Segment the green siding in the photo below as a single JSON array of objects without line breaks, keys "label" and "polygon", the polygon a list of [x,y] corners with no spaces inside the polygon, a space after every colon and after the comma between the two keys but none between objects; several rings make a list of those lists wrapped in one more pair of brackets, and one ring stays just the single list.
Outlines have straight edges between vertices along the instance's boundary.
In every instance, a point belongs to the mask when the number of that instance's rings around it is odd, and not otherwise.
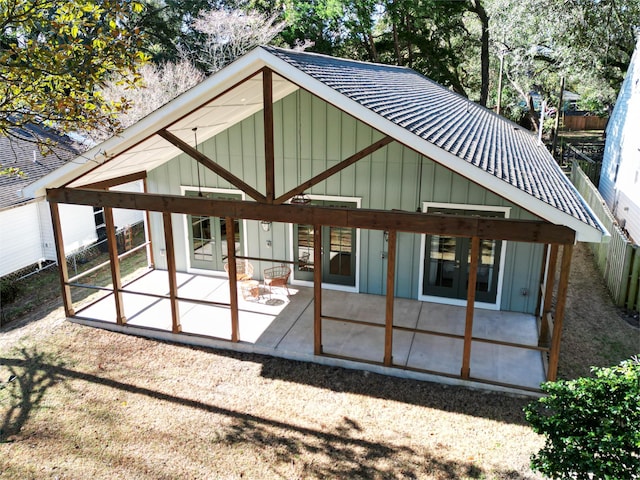
[{"label": "green siding", "polygon": [[[423,202],[435,202],[502,206],[511,207],[510,218],[536,218],[526,211],[398,143],[394,142],[315,186],[307,193],[361,198],[361,208],[416,210],[422,208]],[[298,91],[274,104],[274,143],[275,149],[276,197],[383,137],[381,133],[306,92]],[[201,151],[260,191],[264,191],[265,185],[263,118],[261,111],[198,146]],[[506,247],[501,309],[528,312],[534,311],[543,247],[539,245],[510,242]],[[361,231],[359,249],[360,256],[359,287],[361,292],[384,294],[386,286],[386,259],[382,259],[386,246],[381,231]],[[396,296],[416,299],[421,281],[419,277],[421,236],[401,232],[398,236],[398,250],[396,272]],[[249,221],[245,227],[249,256],[282,259],[290,259],[290,230],[286,224],[273,224],[270,232],[263,232],[258,223]],[[196,162],[185,155],[181,156],[151,172],[149,176],[150,191],[180,194],[180,186],[198,187],[198,168]],[[178,252],[176,265],[182,270],[187,268],[184,217],[175,215],[174,220],[174,235]],[[200,181],[203,186],[214,188],[231,188],[229,183],[200,166]],[[157,244],[164,244],[161,222],[154,222],[153,234]],[[258,271],[271,265],[267,262],[255,266]],[[156,253],[159,267],[165,259]],[[524,288],[528,295],[521,295]]]}]

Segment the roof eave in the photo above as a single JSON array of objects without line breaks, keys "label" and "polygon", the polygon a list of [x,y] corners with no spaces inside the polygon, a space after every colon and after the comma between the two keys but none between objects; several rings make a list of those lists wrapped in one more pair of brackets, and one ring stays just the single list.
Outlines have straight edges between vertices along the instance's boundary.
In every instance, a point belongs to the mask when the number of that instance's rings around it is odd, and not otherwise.
[{"label": "roof eave", "polygon": [[32,198],[44,195],[47,188],[55,188],[63,186],[111,158],[125,151],[145,139],[150,137],[160,130],[168,126],[232,86],[239,80],[256,72],[267,64],[267,60],[273,56],[261,48],[256,48],[206,79],[126,129],[122,132],[97,145],[67,164],[48,175],[27,186],[24,191],[25,196]]}]

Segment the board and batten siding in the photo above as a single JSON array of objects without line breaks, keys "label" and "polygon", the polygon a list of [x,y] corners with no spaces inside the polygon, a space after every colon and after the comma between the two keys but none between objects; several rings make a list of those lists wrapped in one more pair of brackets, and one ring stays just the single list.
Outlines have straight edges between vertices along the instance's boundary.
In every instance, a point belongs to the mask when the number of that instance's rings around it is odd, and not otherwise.
[{"label": "board and batten siding", "polygon": [[[533,215],[433,161],[398,143],[392,143],[308,190],[308,194],[336,197],[355,197],[361,199],[361,208],[416,211],[421,208],[422,202],[431,202],[510,207],[510,219],[536,219]],[[276,196],[332,166],[383,137],[381,133],[307,92],[299,90],[274,104]],[[261,192],[265,190],[263,118],[261,111],[197,146],[202,152]],[[534,312],[543,250],[541,245],[510,242],[507,246],[501,307],[506,311]],[[199,173],[201,187],[226,189],[234,187],[184,154],[149,173],[149,192],[181,195],[181,187],[188,186],[197,190]],[[386,284],[386,259],[382,258],[386,247],[382,231],[364,231],[360,232],[359,253],[360,257],[359,292],[384,295]],[[399,232],[398,237],[398,251],[396,267],[396,297],[416,298],[422,281],[419,277],[421,235]],[[246,223],[247,256],[290,260],[291,242],[290,225],[273,223],[270,233],[262,231],[258,222],[250,221]],[[177,266],[181,271],[189,268],[184,215],[172,215]],[[155,213],[152,217],[152,232],[156,243],[158,266],[164,268],[162,219]],[[256,273],[272,265],[256,265]]]}]

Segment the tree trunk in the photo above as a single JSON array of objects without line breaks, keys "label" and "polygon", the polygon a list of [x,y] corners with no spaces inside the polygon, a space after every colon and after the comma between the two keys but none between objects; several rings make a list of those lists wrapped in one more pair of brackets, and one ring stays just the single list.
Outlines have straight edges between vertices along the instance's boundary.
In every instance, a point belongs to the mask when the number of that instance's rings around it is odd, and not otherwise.
[{"label": "tree trunk", "polygon": [[480,0],[472,0],[471,4],[473,12],[475,12],[480,20],[482,26],[481,41],[481,84],[480,99],[479,103],[483,106],[487,105],[489,90],[489,17]]}]

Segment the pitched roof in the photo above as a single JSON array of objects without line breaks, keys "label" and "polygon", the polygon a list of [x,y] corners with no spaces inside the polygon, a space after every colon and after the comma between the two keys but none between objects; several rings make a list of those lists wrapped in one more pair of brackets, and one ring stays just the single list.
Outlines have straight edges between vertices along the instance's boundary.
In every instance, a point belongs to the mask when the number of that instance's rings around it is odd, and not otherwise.
[{"label": "pitched roof", "polygon": [[293,52],[271,47],[263,48],[340,93],[430,143],[454,155],[542,201],[598,229],[598,222],[545,147],[539,143],[535,135],[489,110],[438,84],[409,68],[353,61],[313,54]]},{"label": "pitched roof", "polygon": [[97,146],[75,161],[85,163],[81,168],[61,168],[58,176],[49,176],[29,187],[33,194],[42,194],[44,187],[61,185],[70,181],[69,186],[80,186],[114,177],[152,169],[177,156],[181,152],[155,133],[165,128],[189,144],[193,141],[192,127],[198,127],[198,140],[203,141],[262,109],[262,84],[257,72],[266,66],[274,72],[274,101],[303,88],[390,137],[552,223],[565,225],[577,232],[577,239],[584,241],[599,241],[608,234],[544,146],[538,143],[536,136],[504,118],[441,86],[409,68],[361,62],[270,47],[258,47],[143,119],[119,135]]},{"label": "pitched roof", "polygon": [[[14,129],[11,136],[0,136],[0,169],[11,168],[17,168],[23,175],[0,175],[0,209],[14,206],[29,200],[22,197],[19,193],[24,187],[38,179],[54,171],[65,163],[76,157],[80,152],[77,146],[68,136],[59,134],[51,129],[31,124],[18,129]],[[35,142],[38,139],[47,139],[56,143],[54,153],[44,156]]]}]

